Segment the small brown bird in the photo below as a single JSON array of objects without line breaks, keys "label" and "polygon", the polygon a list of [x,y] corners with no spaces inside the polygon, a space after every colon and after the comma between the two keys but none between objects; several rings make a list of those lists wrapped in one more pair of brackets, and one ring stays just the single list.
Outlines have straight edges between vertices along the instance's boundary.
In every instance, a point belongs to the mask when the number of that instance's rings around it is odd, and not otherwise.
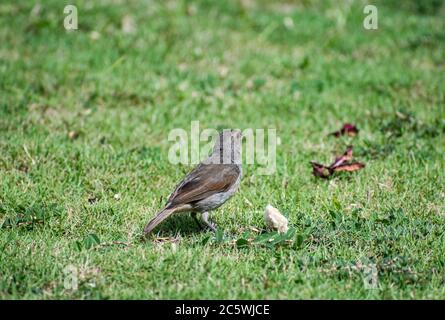
[{"label": "small brown bird", "polygon": [[145,226],[144,231],[145,235],[149,234],[155,227],[172,214],[183,212],[192,212],[192,216],[199,225],[201,225],[195,215],[201,212],[203,221],[211,230],[216,231],[215,225],[208,220],[208,213],[222,205],[235,193],[239,186],[242,174],[241,159],[241,132],[238,130],[224,130],[219,136],[215,144],[212,154],[185,177],[170,196],[164,208]]}]

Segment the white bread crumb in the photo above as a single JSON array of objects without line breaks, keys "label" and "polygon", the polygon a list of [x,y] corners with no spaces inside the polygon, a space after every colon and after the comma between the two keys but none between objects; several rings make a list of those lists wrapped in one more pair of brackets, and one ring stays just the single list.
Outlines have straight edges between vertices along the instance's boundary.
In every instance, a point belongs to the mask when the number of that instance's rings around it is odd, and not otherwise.
[{"label": "white bread crumb", "polygon": [[271,229],[277,230],[280,233],[284,233],[288,231],[288,221],[279,211],[279,210],[273,207],[270,204],[266,206],[264,217],[267,226]]}]

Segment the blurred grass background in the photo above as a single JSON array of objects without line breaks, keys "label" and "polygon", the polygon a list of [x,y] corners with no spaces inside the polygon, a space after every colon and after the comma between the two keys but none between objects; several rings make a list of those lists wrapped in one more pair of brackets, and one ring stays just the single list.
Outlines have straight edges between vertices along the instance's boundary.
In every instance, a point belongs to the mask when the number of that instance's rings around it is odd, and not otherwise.
[{"label": "blurred grass background", "polygon": [[[378,30],[363,29],[365,1],[330,1],[312,0],[290,1],[71,1],[78,9],[79,30],[67,32],[63,27],[65,1],[21,1],[0,2],[0,249],[0,298],[86,299],[129,298],[445,298],[444,177],[445,92],[444,88],[445,26],[443,1],[373,1],[379,12]],[[199,232],[190,218],[172,218],[160,230],[169,239],[143,243],[138,239],[145,222],[160,209],[169,193],[190,167],[171,165],[167,159],[169,130],[176,128],[188,129],[193,120],[199,120],[202,128],[276,128],[282,142],[277,151],[277,174],[259,177],[251,166],[246,168],[239,194],[212,215],[219,227],[236,240],[248,227],[263,228],[262,211],[269,202],[286,214],[303,243],[270,249],[256,247],[240,249],[230,244],[202,243],[210,234]],[[357,159],[368,164],[363,171],[320,182],[311,175],[310,159],[326,163],[352,143]],[[356,123],[361,131],[358,137],[335,139],[326,136],[346,122]],[[378,289],[368,290],[363,285],[365,267],[372,265],[378,267]],[[79,282],[77,291],[64,288],[67,266],[75,266]]]}]

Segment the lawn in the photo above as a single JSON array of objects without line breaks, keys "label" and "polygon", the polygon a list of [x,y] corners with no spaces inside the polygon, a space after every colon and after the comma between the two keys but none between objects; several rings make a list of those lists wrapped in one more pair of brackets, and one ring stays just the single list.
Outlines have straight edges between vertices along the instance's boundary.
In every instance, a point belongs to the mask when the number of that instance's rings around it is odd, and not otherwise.
[{"label": "lawn", "polygon": [[[117,1],[68,1],[78,8],[78,30],[64,30],[64,1],[7,1],[0,2],[0,299],[319,299],[445,299],[445,10],[442,1],[372,1],[378,8],[378,30],[366,30],[363,25],[365,1],[337,1],[303,0],[290,2],[264,1]],[[190,131],[191,121],[199,121],[201,128],[275,128],[282,143],[277,146],[276,171],[271,175],[258,175],[258,165],[245,165],[240,190],[230,201],[210,215],[221,230],[216,234],[199,230],[188,214],[170,218],[146,241],[140,241],[144,224],[161,209],[173,188],[193,166],[170,164],[168,133],[177,127]],[[293,235],[276,245],[238,240],[256,238],[266,230],[262,212],[269,202],[287,216]],[[353,144],[355,159],[366,164],[364,169],[323,179],[312,176],[310,161],[328,163],[340,153]],[[337,138],[328,135],[346,123],[353,123],[360,129],[358,136]],[[371,273],[375,277],[372,288],[364,283]]]}]

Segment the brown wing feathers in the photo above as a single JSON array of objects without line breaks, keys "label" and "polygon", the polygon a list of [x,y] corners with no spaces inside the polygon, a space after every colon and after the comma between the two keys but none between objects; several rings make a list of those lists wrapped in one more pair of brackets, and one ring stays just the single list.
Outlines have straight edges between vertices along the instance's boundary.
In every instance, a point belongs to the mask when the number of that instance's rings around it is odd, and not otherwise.
[{"label": "brown wing feathers", "polygon": [[168,202],[170,206],[174,206],[177,204],[192,203],[208,197],[214,194],[228,190],[237,180],[239,173],[238,167],[234,165],[201,165],[198,170],[192,171],[186,178],[183,184],[180,185],[173,193],[170,197]]}]

